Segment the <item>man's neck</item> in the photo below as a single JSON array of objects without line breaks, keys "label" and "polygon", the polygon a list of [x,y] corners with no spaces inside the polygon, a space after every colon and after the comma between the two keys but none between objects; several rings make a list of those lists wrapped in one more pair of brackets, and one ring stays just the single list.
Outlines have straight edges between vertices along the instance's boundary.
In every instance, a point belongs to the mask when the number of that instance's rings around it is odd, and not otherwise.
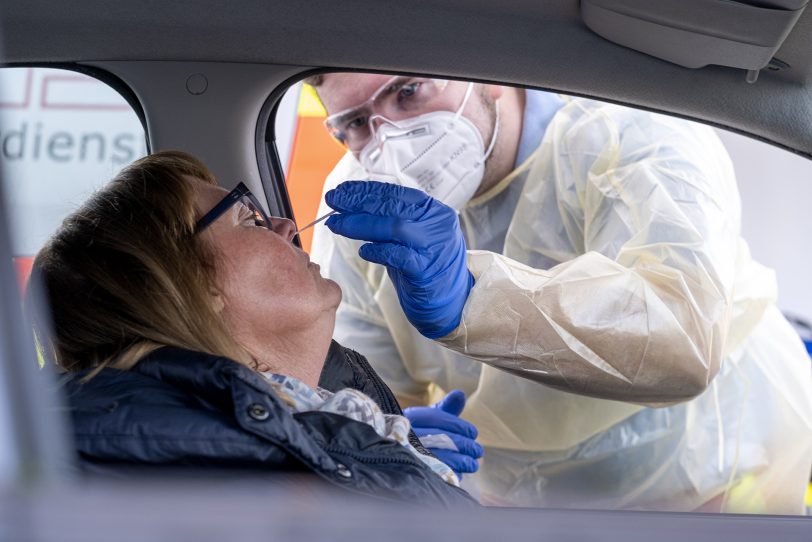
[{"label": "man's neck", "polygon": [[499,101],[500,115],[500,121],[499,131],[492,155],[487,162],[483,180],[474,197],[478,196],[486,192],[509,174],[513,170],[517,156],[522,130],[523,117],[526,97],[524,89],[512,88],[507,88]]}]

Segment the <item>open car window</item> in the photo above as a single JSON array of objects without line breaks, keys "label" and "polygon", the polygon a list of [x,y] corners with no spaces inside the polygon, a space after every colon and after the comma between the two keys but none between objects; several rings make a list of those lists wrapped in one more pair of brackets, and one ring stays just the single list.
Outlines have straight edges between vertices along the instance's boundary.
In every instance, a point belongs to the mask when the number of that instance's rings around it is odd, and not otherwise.
[{"label": "open car window", "polygon": [[[806,181],[812,174],[812,161],[764,142],[719,128],[714,130],[722,141],[732,161],[742,202],[741,228],[753,254],[760,262],[776,270],[779,284],[779,307],[803,320],[812,320],[812,289],[808,288],[805,269],[806,253],[798,248],[804,245],[812,222],[805,203],[812,200],[812,189]],[[315,219],[326,178],[346,152],[329,134],[324,125],[326,112],[314,88],[306,83],[298,83],[288,89],[275,120],[275,132],[287,188],[297,221],[304,225]],[[301,235],[302,246],[308,251],[312,241],[312,230]]]},{"label": "open car window", "polygon": [[[518,506],[639,507],[666,510],[801,513],[809,477],[809,436],[755,435],[770,417],[808,403],[805,392],[789,390],[791,378],[769,391],[759,384],[742,392],[741,382],[769,372],[770,356],[761,358],[751,375],[739,362],[750,354],[727,351],[714,383],[696,399],[660,410],[562,396],[537,383],[514,377],[432,343],[417,333],[399,311],[398,300],[384,268],[366,263],[357,255],[362,242],[337,237],[321,224],[301,234],[301,244],[327,276],[341,283],[344,295],[337,317],[336,340],[365,354],[404,404],[431,404],[453,389],[461,389],[473,397],[462,417],[477,421],[487,457],[480,472],[469,480],[469,489],[489,503]],[[656,190],[666,191],[682,217],[699,224],[700,237],[726,227],[735,230],[723,249],[749,262],[729,283],[735,311],[763,307],[746,325],[743,318],[729,325],[769,335],[763,322],[772,321],[782,333],[773,341],[788,343],[799,375],[808,374],[810,361],[798,336],[809,342],[812,299],[806,281],[806,233],[812,226],[806,203],[812,196],[812,161],[761,142],[700,124],[563,95],[518,89],[533,110],[521,109],[524,121],[513,163],[485,194],[477,192],[459,214],[467,248],[499,253],[537,269],[554,270],[591,250],[632,268],[639,263],[625,256],[630,238],[651,234],[630,225],[645,215],[667,212],[650,193],[635,192],[636,188],[656,177]],[[356,90],[357,100],[339,100],[333,110],[320,98],[318,77],[291,87],[284,100],[297,103],[296,111],[282,107],[273,122],[286,184],[297,223],[302,227],[331,210],[323,200],[324,192],[345,180],[398,180],[386,167],[373,172],[375,145],[386,146],[384,137],[354,145],[344,134],[374,120],[394,127],[387,134],[398,138],[415,126],[379,99],[380,85],[370,85],[367,93]],[[781,484],[793,484],[792,497],[778,497],[757,471],[782,468],[766,458],[784,446],[798,446],[794,472]],[[761,392],[784,404],[770,413],[746,406]],[[581,114],[595,129],[570,138],[585,125],[554,118],[561,109],[572,119]],[[662,129],[689,141],[675,154],[661,154],[670,144]],[[707,189],[697,189],[693,175],[704,168],[715,169]],[[599,160],[626,160],[636,153],[640,156],[614,169],[601,164]],[[481,144],[487,156],[489,131],[483,131]],[[635,199],[642,201],[639,214],[628,211]],[[522,199],[535,197],[536,215]],[[752,425],[745,427],[731,421],[738,415]],[[582,418],[598,413],[594,427]],[[628,226],[629,236],[611,237]],[[545,140],[550,148],[533,156]],[[808,422],[808,414],[800,415],[799,427]],[[633,472],[631,464],[648,465]],[[392,76],[379,76],[386,86]],[[608,148],[617,155],[599,155]],[[600,167],[605,175],[595,183]]]}]

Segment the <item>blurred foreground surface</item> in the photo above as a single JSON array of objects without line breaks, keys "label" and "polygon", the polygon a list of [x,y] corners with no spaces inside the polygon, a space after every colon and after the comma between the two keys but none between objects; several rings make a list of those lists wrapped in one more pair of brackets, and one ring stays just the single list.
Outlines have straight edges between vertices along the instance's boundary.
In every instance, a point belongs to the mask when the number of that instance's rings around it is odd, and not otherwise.
[{"label": "blurred foreground surface", "polygon": [[453,510],[429,510],[364,499],[355,499],[350,495],[327,490],[309,477],[283,476],[255,481],[216,479],[169,478],[96,482],[80,481],[38,492],[0,494],[0,540],[5,541],[148,541],[179,540],[201,542],[233,540],[248,542],[264,540],[287,541],[353,541],[383,538],[389,542],[463,540],[467,542],[502,540],[599,541],[650,542],[654,534],[658,542],[735,540],[739,542],[773,540],[788,542],[812,540],[812,518],[792,517],[597,511],[511,509]]}]

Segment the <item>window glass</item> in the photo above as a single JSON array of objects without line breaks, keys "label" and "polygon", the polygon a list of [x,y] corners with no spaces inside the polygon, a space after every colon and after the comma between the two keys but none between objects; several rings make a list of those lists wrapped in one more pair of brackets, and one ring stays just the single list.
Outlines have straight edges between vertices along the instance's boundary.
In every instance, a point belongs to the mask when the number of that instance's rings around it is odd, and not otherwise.
[{"label": "window glass", "polygon": [[[300,225],[305,225],[315,220],[321,198],[322,190],[325,178],[344,154],[344,149],[329,135],[324,126],[325,111],[313,87],[307,84],[299,83],[290,88],[283,100],[276,117],[277,148],[286,176],[286,184],[295,217]],[[301,246],[309,253],[313,234],[312,228],[300,234]]]},{"label": "window glass", "polygon": [[[806,202],[812,200],[812,185],[806,179],[812,178],[812,161],[760,141],[723,130],[716,130],[733,162],[742,202],[742,232],[756,259],[777,271],[779,282],[779,305],[784,311],[812,321],[812,291],[806,283],[805,252],[797,248],[805,245],[808,230],[812,229],[812,215],[808,212]],[[324,126],[325,111],[314,89],[310,85],[299,83],[290,88],[276,117],[277,144],[286,175],[287,186],[298,223],[306,224],[315,219],[325,178],[344,154],[344,150],[329,134]],[[305,232],[302,236],[303,247],[309,249],[313,232]],[[798,193],[801,197],[788,197]]]},{"label": "window glass", "polygon": [[[418,77],[371,74],[326,74],[292,87],[286,99],[298,105],[278,113],[275,128],[296,220],[301,227],[326,211],[322,193],[345,179],[371,179],[421,187],[456,208],[467,248],[485,251],[466,261],[477,281],[465,299],[465,322],[441,345],[419,334],[401,308],[404,279],[396,289],[383,268],[358,257],[362,242],[335,235],[321,224],[302,234],[302,244],[325,275],[341,284],[344,296],[337,313],[335,339],[365,355],[405,405],[432,404],[456,388],[470,397],[462,416],[477,424],[486,455],[478,473],[463,481],[485,504],[793,514],[803,513],[812,447],[809,360],[799,335],[812,341],[812,298],[805,280],[809,259],[803,249],[812,220],[806,204],[812,197],[812,162],[761,142],[672,117],[546,92]],[[695,364],[701,381],[691,394],[673,383],[684,377],[671,369]],[[471,166],[456,172],[455,191],[442,192],[455,159],[472,151]],[[441,298],[456,286],[450,284],[421,298]],[[513,269],[511,260],[534,269],[528,277]],[[436,279],[428,272],[415,280],[424,288]],[[644,398],[632,392],[654,379]],[[418,218],[404,226],[419,232]],[[380,232],[405,230],[382,225]],[[475,171],[484,157],[484,172]],[[389,239],[407,247],[410,241]]]},{"label": "window glass", "polygon": [[93,191],[101,186],[123,167],[147,152],[144,130],[136,114],[124,98],[109,86],[89,76],[65,70],[38,68],[2,68],[0,72],[0,152],[14,246],[15,262],[21,283],[28,274],[33,256],[66,215],[77,208]]}]

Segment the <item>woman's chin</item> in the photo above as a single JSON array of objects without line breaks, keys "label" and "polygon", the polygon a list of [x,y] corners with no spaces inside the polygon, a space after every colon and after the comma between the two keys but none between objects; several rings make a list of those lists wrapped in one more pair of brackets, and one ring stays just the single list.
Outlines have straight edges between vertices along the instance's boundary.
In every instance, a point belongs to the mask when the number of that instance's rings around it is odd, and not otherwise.
[{"label": "woman's chin", "polygon": [[334,310],[338,310],[337,309],[342,299],[343,294],[340,286],[334,281],[330,279],[322,278],[327,284],[327,288],[330,296],[329,299],[335,303],[330,303]]},{"label": "woman's chin", "polygon": [[308,262],[307,266],[308,271],[316,275],[319,286],[319,290],[324,291],[324,298],[328,306],[336,310],[342,299],[342,291],[339,285],[334,281],[325,277],[321,274],[319,265],[313,262]]}]

